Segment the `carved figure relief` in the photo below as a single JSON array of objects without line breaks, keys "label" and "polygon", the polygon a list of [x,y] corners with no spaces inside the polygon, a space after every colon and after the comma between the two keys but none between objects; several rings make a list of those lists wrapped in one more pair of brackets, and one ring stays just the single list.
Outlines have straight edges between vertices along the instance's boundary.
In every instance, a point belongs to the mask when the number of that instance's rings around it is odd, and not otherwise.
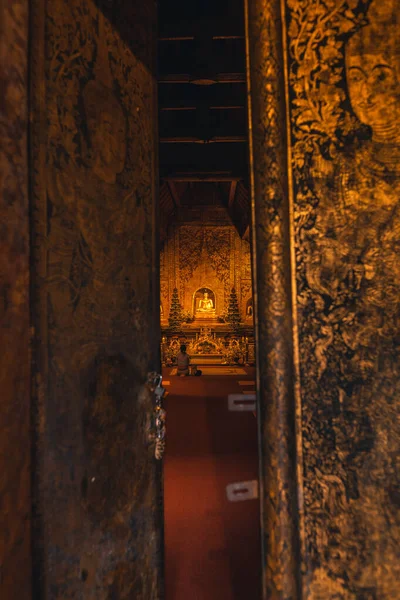
[{"label": "carved figure relief", "polygon": [[[400,230],[399,200],[400,196],[400,57],[398,11],[394,2],[373,2],[346,2],[317,11],[313,1],[290,7],[289,42],[291,57],[291,83],[295,98],[292,105],[293,161],[296,200],[295,207],[300,358],[302,392],[307,560],[318,567],[310,579],[310,597],[317,599],[324,585],[340,598],[357,599],[364,594],[383,599],[395,597],[400,574],[395,541],[400,535],[397,501],[392,492],[399,486],[397,463],[400,429],[393,404],[399,380],[400,275],[398,265]],[[386,539],[384,550],[378,539]]]}]

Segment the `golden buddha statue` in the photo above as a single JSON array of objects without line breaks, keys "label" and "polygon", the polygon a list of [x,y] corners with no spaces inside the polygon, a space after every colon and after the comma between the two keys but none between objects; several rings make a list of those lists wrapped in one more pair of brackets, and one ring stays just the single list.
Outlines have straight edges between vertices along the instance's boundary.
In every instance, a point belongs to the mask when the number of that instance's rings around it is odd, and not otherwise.
[{"label": "golden buddha statue", "polygon": [[196,319],[205,320],[212,320],[216,319],[216,314],[214,300],[209,295],[209,291],[204,291],[203,297],[198,300],[197,309],[196,307],[195,315]]},{"label": "golden buddha statue", "polygon": [[208,292],[204,292],[203,297],[204,298],[200,299],[198,308],[198,312],[215,312],[215,310],[212,299],[208,297]]}]

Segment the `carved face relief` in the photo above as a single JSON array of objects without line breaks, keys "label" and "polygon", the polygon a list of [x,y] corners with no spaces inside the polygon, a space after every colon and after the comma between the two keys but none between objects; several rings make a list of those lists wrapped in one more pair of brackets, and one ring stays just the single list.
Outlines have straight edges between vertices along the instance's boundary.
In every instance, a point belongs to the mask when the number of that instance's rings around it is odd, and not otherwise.
[{"label": "carved face relief", "polygon": [[390,60],[383,54],[367,54],[361,55],[352,51],[351,44],[346,57],[346,71],[349,94],[353,109],[360,121],[372,128],[374,137],[383,141],[393,141],[394,137],[400,136],[399,120],[400,116],[399,104],[400,94],[400,85],[395,60]]}]

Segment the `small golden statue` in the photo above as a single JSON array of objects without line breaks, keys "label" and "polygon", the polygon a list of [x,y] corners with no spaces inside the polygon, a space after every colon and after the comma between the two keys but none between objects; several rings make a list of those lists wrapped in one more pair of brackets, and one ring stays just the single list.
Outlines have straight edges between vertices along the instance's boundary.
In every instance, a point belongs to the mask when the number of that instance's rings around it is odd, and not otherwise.
[{"label": "small golden statue", "polygon": [[201,312],[215,312],[215,311],[212,299],[208,297],[208,292],[204,292],[203,297],[199,302],[198,311]]}]

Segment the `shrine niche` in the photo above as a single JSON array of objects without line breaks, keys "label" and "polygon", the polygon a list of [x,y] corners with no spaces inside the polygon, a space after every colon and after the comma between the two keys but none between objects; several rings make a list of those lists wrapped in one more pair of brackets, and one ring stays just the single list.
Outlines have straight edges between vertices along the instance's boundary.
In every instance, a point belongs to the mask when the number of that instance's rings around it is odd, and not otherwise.
[{"label": "shrine niche", "polygon": [[210,288],[201,288],[195,292],[193,299],[193,313],[195,321],[198,319],[203,320],[216,319],[216,300],[214,292]]},{"label": "shrine niche", "polygon": [[[161,253],[160,266],[160,276],[161,300],[164,316],[161,320],[163,339],[161,351],[164,364],[172,364],[176,355],[177,334],[181,343],[186,343],[189,356],[198,364],[235,364],[238,360],[245,364],[254,364],[254,339],[252,315],[246,316],[250,312],[251,288],[251,263],[249,242],[241,238],[223,208],[217,214],[214,206],[197,206],[188,211],[181,211],[175,223],[170,224]],[[232,307],[232,290],[234,290],[234,311]]]},{"label": "shrine niche", "polygon": [[246,303],[251,292],[251,268],[250,245],[247,240],[241,239],[237,231],[227,218],[212,221],[213,215],[207,207],[201,207],[194,213],[183,213],[181,220],[171,225],[161,253],[160,267],[161,289],[164,317],[169,314],[174,289],[178,289],[179,299],[186,322],[194,325],[196,321],[210,318],[222,324],[228,308],[230,292],[233,287],[238,291],[239,311],[245,321]]}]

